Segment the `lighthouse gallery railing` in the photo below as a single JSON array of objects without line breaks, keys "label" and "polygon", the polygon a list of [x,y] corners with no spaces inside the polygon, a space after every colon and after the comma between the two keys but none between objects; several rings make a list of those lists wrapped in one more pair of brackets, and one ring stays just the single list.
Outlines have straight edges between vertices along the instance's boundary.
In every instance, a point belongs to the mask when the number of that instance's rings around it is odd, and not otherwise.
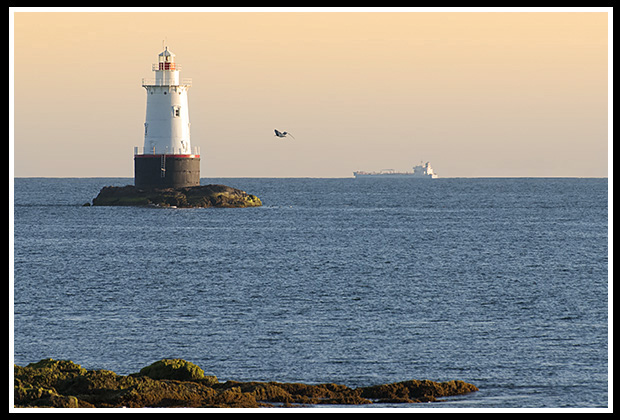
[{"label": "lighthouse gallery railing", "polygon": [[164,153],[156,152],[152,149],[146,149],[140,146],[134,146],[134,155],[195,155],[200,155],[200,146],[193,146],[189,152],[187,149],[181,148],[173,148],[175,147],[170,148],[166,147]]},{"label": "lighthouse gallery railing", "polygon": [[[171,79],[158,80],[151,78],[142,78],[142,86],[175,86],[175,83],[171,83]],[[192,86],[192,78],[183,78],[178,85],[187,86]]]}]

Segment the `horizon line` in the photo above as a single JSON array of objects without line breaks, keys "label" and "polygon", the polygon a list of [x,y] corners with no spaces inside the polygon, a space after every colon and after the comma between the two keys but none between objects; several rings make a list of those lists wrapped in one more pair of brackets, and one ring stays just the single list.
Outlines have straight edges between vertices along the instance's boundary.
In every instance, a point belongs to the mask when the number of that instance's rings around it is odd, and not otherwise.
[{"label": "horizon line", "polygon": [[[609,179],[610,175],[604,176],[588,176],[566,175],[521,176],[519,175],[504,176],[494,175],[485,175],[483,176],[439,176],[433,179],[474,179],[478,178],[483,179],[493,178],[502,179],[516,179],[533,178],[541,179],[558,178]],[[356,176],[210,176],[202,177],[201,175],[200,179],[223,179],[227,178],[232,179],[318,179],[356,179]],[[51,176],[13,176],[12,179],[32,179],[36,178],[53,179],[95,179],[99,178],[104,179],[133,179],[133,176]]]}]

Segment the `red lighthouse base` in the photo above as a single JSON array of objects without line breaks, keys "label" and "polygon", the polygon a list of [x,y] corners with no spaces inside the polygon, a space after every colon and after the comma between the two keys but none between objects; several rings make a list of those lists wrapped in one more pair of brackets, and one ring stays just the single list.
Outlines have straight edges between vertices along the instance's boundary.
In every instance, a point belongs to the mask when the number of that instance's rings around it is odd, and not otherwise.
[{"label": "red lighthouse base", "polygon": [[178,188],[196,186],[200,185],[200,155],[163,155],[134,155],[135,167],[135,174],[134,183],[137,188],[145,189],[158,188]]}]

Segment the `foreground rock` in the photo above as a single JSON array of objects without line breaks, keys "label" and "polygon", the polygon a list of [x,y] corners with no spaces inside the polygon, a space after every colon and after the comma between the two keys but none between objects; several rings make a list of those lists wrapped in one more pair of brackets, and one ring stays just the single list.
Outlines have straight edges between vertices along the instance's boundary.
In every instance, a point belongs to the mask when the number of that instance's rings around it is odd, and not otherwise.
[{"label": "foreground rock", "polygon": [[415,380],[353,389],[343,385],[331,384],[309,385],[298,383],[218,381],[215,376],[205,376],[203,370],[192,363],[179,359],[164,359],[142,369],[139,373],[123,376],[107,370],[97,370],[89,371],[70,361],[61,361],[46,359],[24,367],[14,366],[14,406],[19,407],[65,407],[69,408],[158,407],[260,407],[332,404],[412,403],[437,401],[442,397],[465,394],[479,390],[475,386],[462,381],[436,382]]},{"label": "foreground rock", "polygon": [[93,206],[150,206],[175,207],[254,207],[263,205],[261,200],[255,196],[234,188],[223,185],[210,184],[209,185],[179,188],[153,189],[139,189],[132,185],[121,187],[105,186],[93,201]]}]

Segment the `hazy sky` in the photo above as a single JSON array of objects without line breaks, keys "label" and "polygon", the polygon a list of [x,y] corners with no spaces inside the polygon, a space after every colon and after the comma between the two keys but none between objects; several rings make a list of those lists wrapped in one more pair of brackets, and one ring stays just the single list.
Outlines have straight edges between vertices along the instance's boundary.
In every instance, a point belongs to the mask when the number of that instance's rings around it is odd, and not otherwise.
[{"label": "hazy sky", "polygon": [[[350,177],[355,170],[394,169],[405,172],[421,160],[429,160],[440,177],[519,176],[608,176],[608,12],[590,12],[210,12],[29,12],[16,9],[14,15],[14,176],[42,176],[81,177],[133,177],[133,146],[142,146],[146,96],[140,79],[154,77],[150,66],[157,61],[164,40],[182,66],[181,77],[194,80],[189,95],[192,146],[201,147],[201,177]],[[279,140],[273,135],[274,128],[291,132],[296,140]]]}]

